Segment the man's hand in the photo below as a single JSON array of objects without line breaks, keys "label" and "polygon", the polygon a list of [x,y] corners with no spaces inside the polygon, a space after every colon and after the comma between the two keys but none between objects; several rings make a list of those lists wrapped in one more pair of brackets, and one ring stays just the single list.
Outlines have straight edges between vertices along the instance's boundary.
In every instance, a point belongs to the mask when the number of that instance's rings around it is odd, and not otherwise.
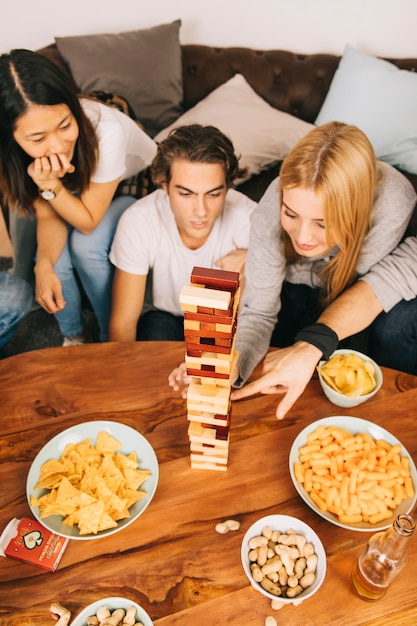
[{"label": "man's hand", "polygon": [[292,346],[271,352],[265,357],[263,368],[263,375],[258,379],[232,392],[231,399],[234,400],[244,398],[258,393],[269,394],[279,393],[285,395],[278,405],[276,414],[278,419],[283,419],[288,411],[303,392],[314,372],[317,363],[322,355],[319,349],[306,342],[298,342]]},{"label": "man's hand", "polygon": [[172,387],[174,391],[181,391],[182,398],[186,398],[187,394],[188,387],[191,381],[191,376],[188,376],[186,372],[186,363],[182,363],[170,373],[168,377],[168,384]]},{"label": "man's hand", "polygon": [[64,309],[66,303],[63,297],[61,281],[52,268],[42,267],[37,266],[35,269],[36,279],[36,300],[49,314],[54,314]]},{"label": "man's hand", "polygon": [[246,259],[247,251],[248,250],[244,249],[236,248],[224,256],[215,261],[214,265],[219,268],[226,271],[232,271],[240,273],[242,272]]}]

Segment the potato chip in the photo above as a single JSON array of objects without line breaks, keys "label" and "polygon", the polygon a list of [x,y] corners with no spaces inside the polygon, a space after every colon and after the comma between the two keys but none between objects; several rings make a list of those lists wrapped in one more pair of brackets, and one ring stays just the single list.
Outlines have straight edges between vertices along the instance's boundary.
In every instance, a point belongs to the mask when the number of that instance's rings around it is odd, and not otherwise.
[{"label": "potato chip", "polygon": [[48,460],[41,466],[39,481],[34,489],[49,489],[47,493],[38,498],[32,495],[30,499],[31,505],[39,507],[41,519],[50,515],[62,515],[64,523],[71,527],[78,524],[79,535],[94,534],[117,526],[117,521],[130,516],[129,508],[147,494],[143,491],[139,491],[139,487],[151,474],[150,470],[139,468],[135,450],[127,455],[117,451],[122,444],[105,431],[99,431],[95,447],[89,439],[67,445],[59,460],[55,459]]},{"label": "potato chip", "polygon": [[97,436],[96,445],[96,450],[101,453],[108,452],[114,452],[121,447],[121,443],[114,438],[105,431],[100,431]]},{"label": "potato chip", "polygon": [[366,395],[374,390],[376,386],[375,371],[371,362],[365,360],[353,353],[347,354],[336,354],[323,364],[317,367],[323,379],[332,389],[349,397],[356,397]]}]

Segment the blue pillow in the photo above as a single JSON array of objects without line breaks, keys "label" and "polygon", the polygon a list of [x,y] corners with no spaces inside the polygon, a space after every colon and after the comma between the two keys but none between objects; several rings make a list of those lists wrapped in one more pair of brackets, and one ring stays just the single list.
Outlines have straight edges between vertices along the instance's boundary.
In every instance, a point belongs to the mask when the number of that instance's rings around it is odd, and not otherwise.
[{"label": "blue pillow", "polygon": [[346,46],[342,59],[334,76],[327,95],[315,123],[317,125],[336,120],[358,126],[366,133],[375,150],[377,158],[406,171],[417,174],[417,74],[405,70],[401,70],[389,62],[356,50],[350,46]]}]

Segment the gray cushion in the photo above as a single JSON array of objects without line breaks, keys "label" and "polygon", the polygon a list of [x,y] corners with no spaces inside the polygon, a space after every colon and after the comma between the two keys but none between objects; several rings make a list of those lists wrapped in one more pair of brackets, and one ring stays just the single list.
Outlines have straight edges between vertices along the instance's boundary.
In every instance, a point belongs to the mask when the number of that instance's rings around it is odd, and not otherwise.
[{"label": "gray cushion", "polygon": [[151,136],[174,121],[183,112],[181,104],[183,98],[181,52],[179,40],[179,31],[181,20],[147,29],[120,33],[55,38],[56,44],[60,53],[69,66],[75,81],[82,92],[88,92],[100,90],[112,92],[125,98],[133,109],[136,117]]}]

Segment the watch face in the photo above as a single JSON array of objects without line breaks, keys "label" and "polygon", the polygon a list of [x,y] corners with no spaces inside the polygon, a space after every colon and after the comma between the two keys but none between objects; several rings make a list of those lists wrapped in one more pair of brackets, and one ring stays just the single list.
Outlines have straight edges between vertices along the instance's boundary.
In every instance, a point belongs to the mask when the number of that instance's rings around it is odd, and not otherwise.
[{"label": "watch face", "polygon": [[43,199],[47,200],[51,200],[55,198],[56,196],[55,192],[51,190],[40,190],[40,194]]}]

